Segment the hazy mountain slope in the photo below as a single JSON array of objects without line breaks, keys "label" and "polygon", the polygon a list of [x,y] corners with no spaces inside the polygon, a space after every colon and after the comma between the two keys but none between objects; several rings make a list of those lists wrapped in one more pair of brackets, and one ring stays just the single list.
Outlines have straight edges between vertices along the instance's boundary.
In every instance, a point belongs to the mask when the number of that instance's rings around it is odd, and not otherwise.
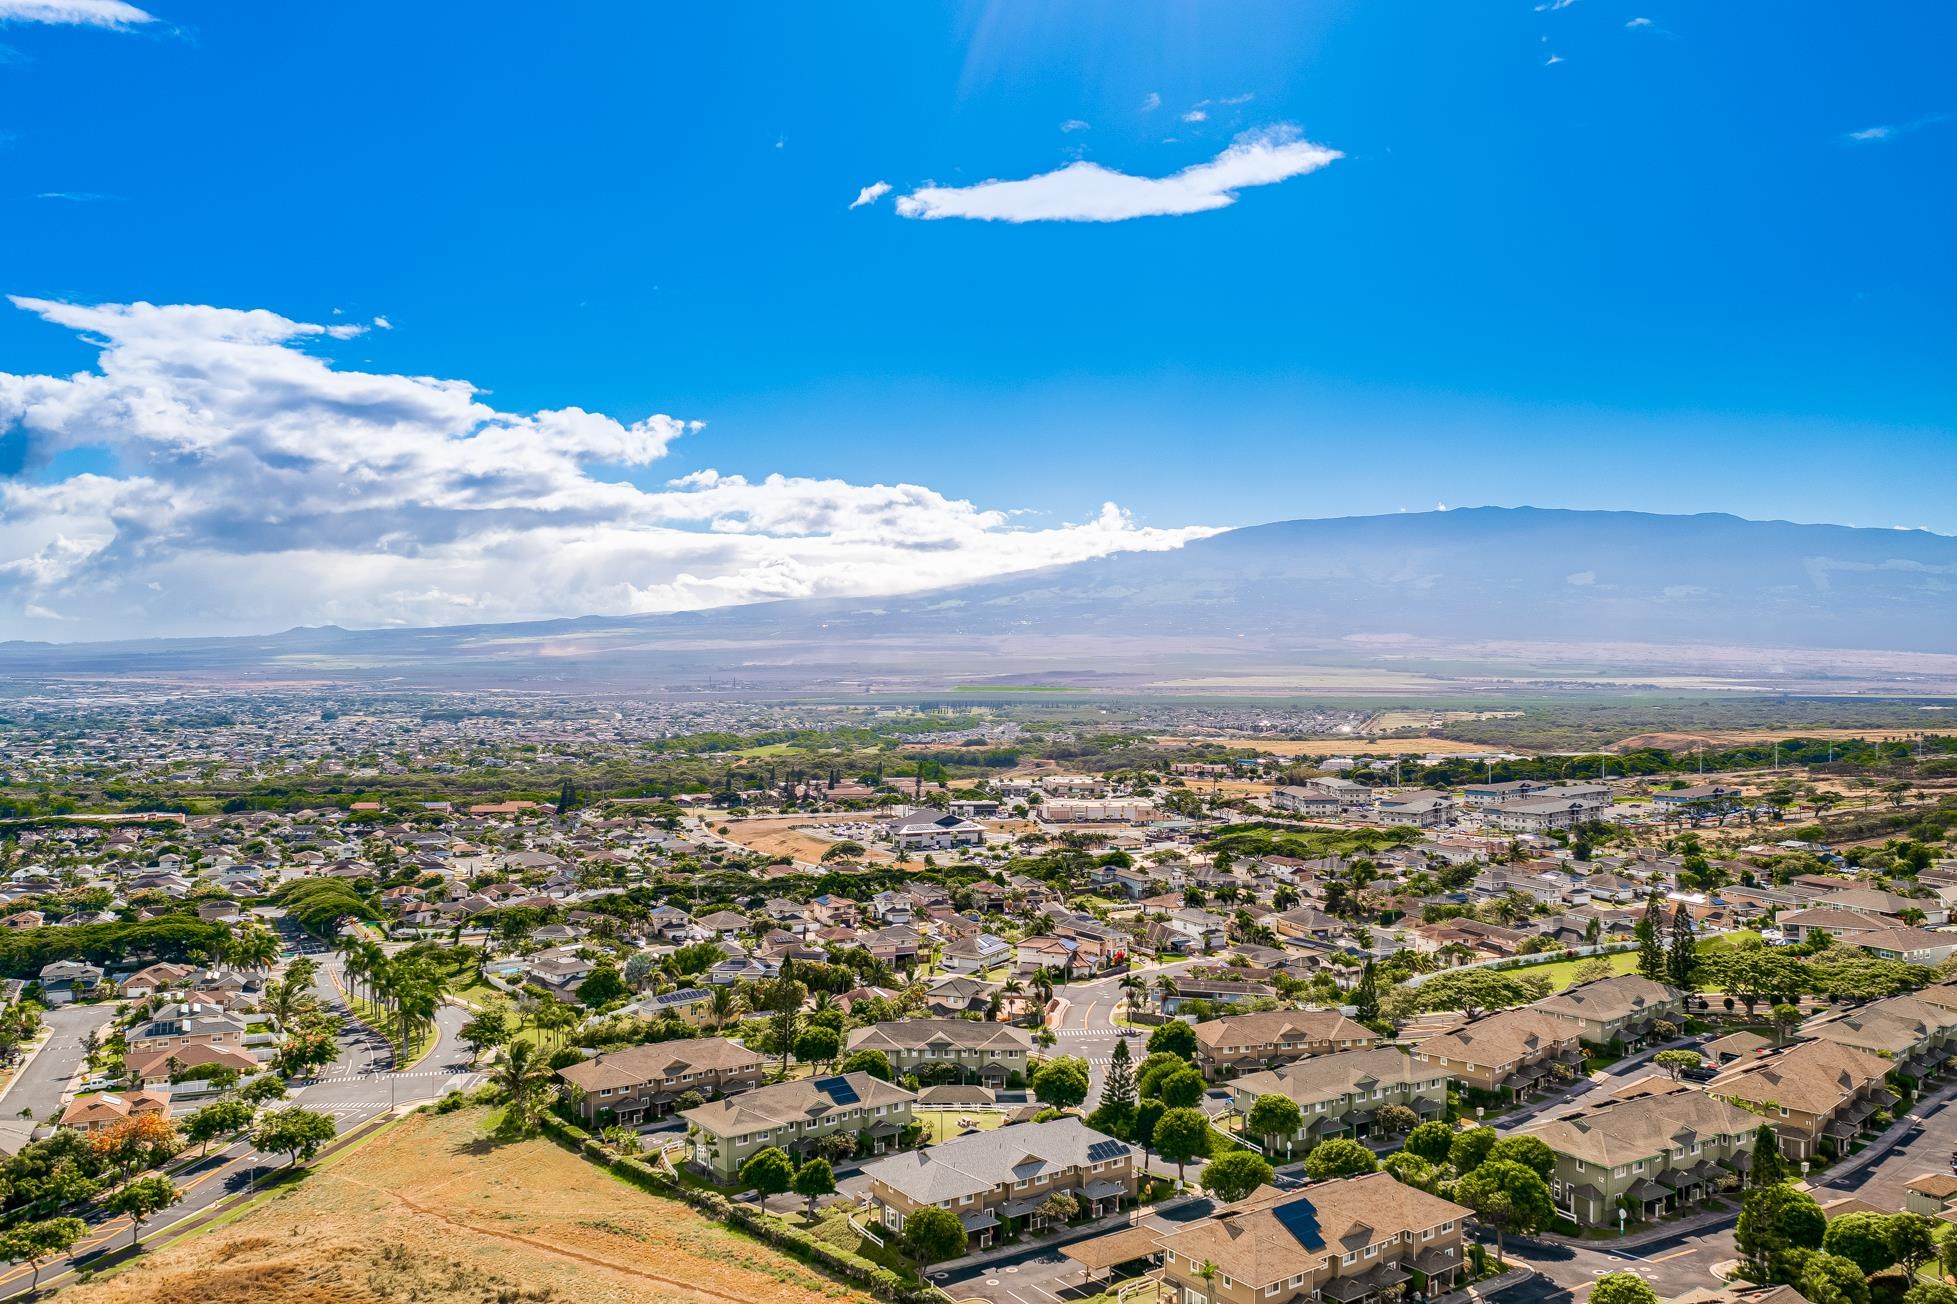
[{"label": "hazy mountain slope", "polygon": [[1468,509],[1447,512],[1284,522],[1234,531],[1170,552],[1128,554],[907,597],[787,602],[695,613],[421,630],[298,629],[260,638],[149,641],[86,645],[0,644],[0,674],[165,672],[377,676],[446,668],[436,679],[490,673],[561,682],[590,676],[616,682],[742,670],[811,673],[977,673],[992,657],[1089,663],[1115,648],[1129,668],[1184,658],[1210,666],[1267,662],[1333,646],[1355,653],[1399,635],[1433,643],[1659,644],[1942,652],[1957,649],[1957,539],[1925,533],[1747,521],[1724,515],[1677,516],[1526,509]]}]

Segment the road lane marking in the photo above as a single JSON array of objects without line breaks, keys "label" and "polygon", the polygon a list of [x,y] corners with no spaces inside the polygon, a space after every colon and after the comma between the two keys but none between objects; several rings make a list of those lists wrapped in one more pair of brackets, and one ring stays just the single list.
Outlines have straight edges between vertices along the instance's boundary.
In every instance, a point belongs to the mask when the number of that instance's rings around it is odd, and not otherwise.
[{"label": "road lane marking", "polygon": [[1697,1253],[1701,1247],[1695,1246],[1687,1246],[1668,1254],[1655,1257],[1645,1261],[1653,1263],[1660,1263],[1692,1254]]}]

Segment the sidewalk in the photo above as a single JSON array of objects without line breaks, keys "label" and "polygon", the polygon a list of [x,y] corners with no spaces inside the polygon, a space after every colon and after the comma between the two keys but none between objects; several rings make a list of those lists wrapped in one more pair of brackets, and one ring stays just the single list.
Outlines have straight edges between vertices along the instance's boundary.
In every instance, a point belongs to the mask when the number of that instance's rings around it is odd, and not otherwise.
[{"label": "sidewalk", "polygon": [[1536,1275],[1535,1269],[1527,1267],[1515,1267],[1497,1276],[1459,1291],[1436,1297],[1429,1304],[1476,1304]]}]

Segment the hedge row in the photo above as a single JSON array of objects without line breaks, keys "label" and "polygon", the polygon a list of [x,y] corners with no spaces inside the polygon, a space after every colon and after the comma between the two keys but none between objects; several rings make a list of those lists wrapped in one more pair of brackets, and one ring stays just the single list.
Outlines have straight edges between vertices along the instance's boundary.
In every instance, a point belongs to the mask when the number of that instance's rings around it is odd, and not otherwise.
[{"label": "hedge row", "polygon": [[895,1304],[927,1304],[942,1297],[934,1288],[910,1285],[898,1273],[820,1239],[752,1207],[733,1201],[716,1191],[696,1189],[675,1181],[641,1159],[617,1154],[601,1140],[562,1119],[546,1114],[541,1119],[544,1131],[556,1141],[648,1193],[682,1200],[706,1215],[833,1274],[866,1287],[872,1293]]}]

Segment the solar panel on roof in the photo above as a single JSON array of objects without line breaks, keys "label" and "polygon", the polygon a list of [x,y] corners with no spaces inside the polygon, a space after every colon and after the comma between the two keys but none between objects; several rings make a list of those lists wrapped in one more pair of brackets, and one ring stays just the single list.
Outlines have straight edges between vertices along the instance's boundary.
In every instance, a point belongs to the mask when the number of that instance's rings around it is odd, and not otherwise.
[{"label": "solar panel on roof", "polygon": [[1088,1162],[1101,1162],[1123,1156],[1130,1152],[1127,1144],[1119,1141],[1108,1140],[1090,1144],[1087,1153]]},{"label": "solar panel on roof", "polygon": [[1306,1249],[1316,1251],[1323,1248],[1324,1242],[1316,1209],[1309,1198],[1302,1197],[1274,1206],[1271,1211],[1283,1227]]},{"label": "solar panel on roof", "polygon": [[816,1080],[812,1084],[813,1088],[828,1097],[837,1105],[853,1104],[859,1102],[859,1097],[853,1086],[843,1076]]}]

